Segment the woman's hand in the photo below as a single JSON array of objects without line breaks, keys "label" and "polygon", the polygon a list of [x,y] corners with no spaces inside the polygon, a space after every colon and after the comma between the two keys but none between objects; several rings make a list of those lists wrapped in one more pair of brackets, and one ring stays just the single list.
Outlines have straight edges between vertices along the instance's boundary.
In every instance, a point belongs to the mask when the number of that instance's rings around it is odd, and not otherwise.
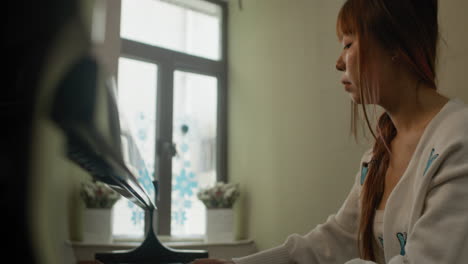
[{"label": "woman's hand", "polygon": [[232,261],[228,261],[223,259],[212,259],[206,258],[204,259],[197,259],[190,263],[191,264],[236,264]]}]

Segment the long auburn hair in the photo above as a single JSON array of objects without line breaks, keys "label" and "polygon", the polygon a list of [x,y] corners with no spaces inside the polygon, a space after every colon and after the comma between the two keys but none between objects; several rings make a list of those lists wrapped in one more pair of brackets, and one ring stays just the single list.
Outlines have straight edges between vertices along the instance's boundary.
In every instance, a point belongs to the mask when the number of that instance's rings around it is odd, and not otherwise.
[{"label": "long auburn hair", "polygon": [[[405,66],[419,79],[419,83],[423,83],[436,90],[436,53],[439,37],[437,12],[438,8],[438,0],[347,0],[342,7],[338,15],[337,24],[337,35],[341,41],[344,34],[349,34],[358,38],[358,64],[357,71],[362,109],[367,125],[375,140],[372,151],[372,158],[370,163],[363,165],[368,167],[368,172],[361,193],[361,210],[358,234],[358,246],[360,258],[375,261],[373,245],[373,221],[376,210],[382,198],[385,184],[385,176],[391,156],[390,145],[397,132],[395,127],[389,115],[385,112],[379,117],[376,126],[376,134],[372,129],[366,109],[366,104],[376,102],[379,95],[376,85],[378,81],[369,64],[369,52],[372,48],[371,43],[375,43],[386,50],[392,52],[401,64]],[[358,105],[352,101],[351,108],[351,131],[357,139]]]}]

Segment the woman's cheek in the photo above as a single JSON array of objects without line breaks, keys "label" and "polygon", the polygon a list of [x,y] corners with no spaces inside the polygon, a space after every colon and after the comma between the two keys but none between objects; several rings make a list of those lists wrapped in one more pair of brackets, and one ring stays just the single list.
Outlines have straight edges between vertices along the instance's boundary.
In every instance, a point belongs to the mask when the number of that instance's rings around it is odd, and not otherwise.
[{"label": "woman's cheek", "polygon": [[349,76],[355,85],[357,84],[356,81],[356,67],[357,67],[355,58],[354,54],[348,54],[347,57],[349,68]]}]

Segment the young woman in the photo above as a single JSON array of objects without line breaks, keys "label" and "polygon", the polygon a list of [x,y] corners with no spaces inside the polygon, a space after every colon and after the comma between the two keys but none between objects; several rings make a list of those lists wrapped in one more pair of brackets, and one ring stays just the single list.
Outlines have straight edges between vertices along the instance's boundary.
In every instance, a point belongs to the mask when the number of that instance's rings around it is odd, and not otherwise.
[{"label": "young woman", "polygon": [[[223,263],[252,264],[267,263],[272,264],[302,263],[306,264],[333,263],[361,264],[368,263],[404,263],[445,264],[468,263],[468,107],[460,100],[447,98],[437,92],[436,77],[436,55],[438,39],[437,0],[347,0],[338,14],[337,33],[343,48],[335,67],[343,72],[342,83],[352,99],[353,115],[352,131],[356,132],[356,118],[360,106],[375,140],[374,146],[363,155],[353,188],[339,211],[304,236],[290,235],[283,245],[248,256],[227,261],[211,259],[197,260],[194,264],[219,264]],[[378,120],[375,131],[371,129],[366,107],[367,104],[379,105],[385,110]]]}]

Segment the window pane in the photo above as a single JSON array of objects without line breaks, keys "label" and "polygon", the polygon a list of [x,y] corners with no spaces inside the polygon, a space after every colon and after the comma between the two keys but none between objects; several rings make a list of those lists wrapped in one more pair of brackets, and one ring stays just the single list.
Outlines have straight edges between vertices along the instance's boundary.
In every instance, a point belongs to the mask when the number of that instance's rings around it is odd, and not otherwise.
[{"label": "window pane", "polygon": [[177,71],[174,75],[174,101],[173,140],[177,147],[177,156],[173,157],[172,202],[171,234],[175,236],[197,236],[205,234],[205,205],[199,201],[196,194],[200,188],[214,185],[216,181],[216,141],[217,119],[217,81],[215,77]]},{"label": "window pane", "polygon": [[[122,141],[122,149],[124,158],[127,165],[134,173],[153,201],[154,203],[155,196],[152,181],[154,179],[155,145],[156,96],[157,86],[157,65],[150,63],[124,58],[119,58],[118,85],[118,95],[119,113],[121,117]],[[142,237],[144,229],[144,211],[125,198],[121,198],[114,207],[114,221],[113,232],[115,236],[126,237]]]},{"label": "window pane", "polygon": [[221,26],[221,8],[217,5],[201,0],[123,0],[121,12],[121,37],[132,40],[158,46],[207,58],[216,60],[220,60]]}]

